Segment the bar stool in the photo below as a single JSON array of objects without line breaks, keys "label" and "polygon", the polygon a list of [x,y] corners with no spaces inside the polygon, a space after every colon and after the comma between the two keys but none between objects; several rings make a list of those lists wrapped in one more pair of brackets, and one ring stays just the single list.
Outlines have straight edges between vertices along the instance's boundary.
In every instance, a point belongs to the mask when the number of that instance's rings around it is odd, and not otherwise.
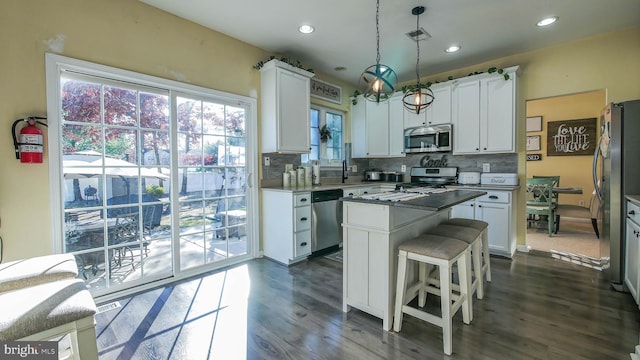
[{"label": "bar stool", "polygon": [[435,235],[452,238],[463,241],[468,244],[471,250],[472,266],[472,270],[473,276],[469,293],[472,299],[474,292],[478,299],[482,299],[484,294],[483,289],[483,281],[482,248],[482,232],[473,228],[461,226],[442,224],[426,231],[427,234]]},{"label": "bar stool", "polygon": [[490,258],[488,240],[488,223],[483,221],[479,220],[460,218],[450,218],[440,223],[442,224],[460,226],[471,228],[478,230],[482,232],[482,249],[483,265],[482,270],[487,282],[491,282],[491,273]]},{"label": "bar stool", "polygon": [[[400,244],[398,265],[394,319],[394,331],[400,332],[402,324],[402,318],[405,313],[442,328],[443,332],[443,345],[445,354],[452,355],[452,318],[462,306],[464,324],[469,324],[472,319],[472,303],[468,292],[470,277],[470,248],[468,244],[462,241],[451,238],[427,234],[422,234],[417,237]],[[420,271],[420,279],[415,283],[408,286],[407,281],[407,265],[408,259],[420,263],[439,267],[440,285],[439,289],[425,280],[422,265]],[[441,317],[407,305],[416,295],[427,292],[441,296]],[[454,293],[451,284],[452,266],[457,263],[459,282],[459,294]]]}]

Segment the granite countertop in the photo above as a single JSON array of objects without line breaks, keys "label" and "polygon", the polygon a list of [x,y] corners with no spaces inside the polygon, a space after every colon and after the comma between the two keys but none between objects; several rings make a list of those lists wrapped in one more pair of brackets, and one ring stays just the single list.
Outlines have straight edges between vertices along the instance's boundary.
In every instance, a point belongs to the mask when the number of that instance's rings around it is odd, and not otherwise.
[{"label": "granite countertop", "polygon": [[339,189],[343,189],[360,187],[377,186],[384,186],[395,187],[396,182],[388,182],[377,181],[373,182],[345,183],[333,183],[299,187],[293,187],[285,188],[281,186],[265,186],[261,187],[261,190],[275,191],[290,192],[304,192],[317,191]]},{"label": "granite countertop", "polygon": [[630,201],[639,206],[640,206],[640,195],[626,195],[625,197]]},{"label": "granite countertop", "polygon": [[455,184],[453,185],[446,185],[447,188],[463,189],[484,190],[495,190],[512,191],[517,190],[521,187],[518,185],[471,185]]},{"label": "granite countertop", "polygon": [[430,194],[421,198],[404,201],[388,201],[364,199],[355,197],[344,197],[339,200],[346,201],[367,203],[400,207],[419,209],[433,211],[439,211],[476,198],[486,194],[484,191],[472,190],[451,190],[446,192]]}]

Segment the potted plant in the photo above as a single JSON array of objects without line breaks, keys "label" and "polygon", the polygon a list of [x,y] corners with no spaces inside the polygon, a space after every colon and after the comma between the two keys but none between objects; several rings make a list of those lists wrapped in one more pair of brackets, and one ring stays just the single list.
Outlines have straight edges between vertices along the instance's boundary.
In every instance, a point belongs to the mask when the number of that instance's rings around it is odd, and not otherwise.
[{"label": "potted plant", "polygon": [[319,129],[320,137],[320,138],[322,142],[326,142],[327,140],[332,138],[331,131],[328,129],[326,124]]}]

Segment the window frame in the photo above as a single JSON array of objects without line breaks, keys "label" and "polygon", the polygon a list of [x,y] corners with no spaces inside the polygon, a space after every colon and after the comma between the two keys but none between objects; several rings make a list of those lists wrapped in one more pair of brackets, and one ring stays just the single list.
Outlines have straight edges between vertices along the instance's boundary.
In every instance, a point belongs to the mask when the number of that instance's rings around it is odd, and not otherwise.
[{"label": "window frame", "polygon": [[[326,143],[320,141],[319,148],[319,159],[321,168],[341,168],[342,161],[345,160],[345,142],[344,138],[345,134],[345,122],[346,112],[342,110],[337,109],[312,103],[310,106],[310,116],[309,131],[316,127],[311,127],[311,111],[319,111],[319,120],[318,129],[321,129],[326,123],[326,119],[327,113],[329,113],[341,116],[341,135],[342,139],[341,146],[341,158],[338,160],[333,160],[341,163],[333,165],[325,157],[323,161],[322,155],[326,153]],[[310,154],[303,154],[301,157],[301,163],[305,165],[311,165],[311,162],[317,160],[310,160],[305,163],[304,155],[308,156]]]},{"label": "window frame", "polygon": [[[201,96],[228,105],[246,108],[246,136],[247,208],[252,210],[247,215],[248,255],[222,265],[227,266],[234,262],[240,262],[257,256],[259,250],[258,241],[259,218],[258,213],[258,188],[256,184],[258,169],[258,158],[257,99],[211,89],[99,64],[49,53],[45,56],[48,131],[48,142],[47,146],[50,182],[51,243],[54,253],[64,253],[64,180],[62,176],[62,148],[59,140],[62,135],[59,128],[61,121],[59,109],[60,100],[60,77],[63,72],[82,74],[130,84],[136,86],[167,90],[170,94],[170,106],[172,113],[174,106],[171,100],[175,94],[188,94],[193,97]],[[174,256],[174,274],[171,281],[205,271],[210,271],[213,267],[204,267],[195,271],[180,271],[178,256]],[[169,118],[172,122],[170,137],[176,140],[177,130],[175,123],[175,113]],[[171,166],[177,168],[177,151],[172,155]],[[178,189],[178,179],[175,175],[171,180],[173,190]],[[173,237],[174,247],[180,239],[174,233]],[[178,227],[174,226],[174,232],[178,232]],[[176,141],[172,140],[172,149]]]}]

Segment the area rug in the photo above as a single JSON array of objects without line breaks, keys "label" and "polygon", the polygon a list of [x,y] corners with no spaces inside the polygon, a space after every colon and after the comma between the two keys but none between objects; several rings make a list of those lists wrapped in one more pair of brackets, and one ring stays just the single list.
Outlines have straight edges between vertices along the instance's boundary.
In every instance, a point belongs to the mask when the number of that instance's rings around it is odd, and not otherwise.
[{"label": "area rug", "polygon": [[339,250],[333,253],[325,255],[324,257],[328,259],[342,263],[343,261],[343,253],[342,249]]}]

